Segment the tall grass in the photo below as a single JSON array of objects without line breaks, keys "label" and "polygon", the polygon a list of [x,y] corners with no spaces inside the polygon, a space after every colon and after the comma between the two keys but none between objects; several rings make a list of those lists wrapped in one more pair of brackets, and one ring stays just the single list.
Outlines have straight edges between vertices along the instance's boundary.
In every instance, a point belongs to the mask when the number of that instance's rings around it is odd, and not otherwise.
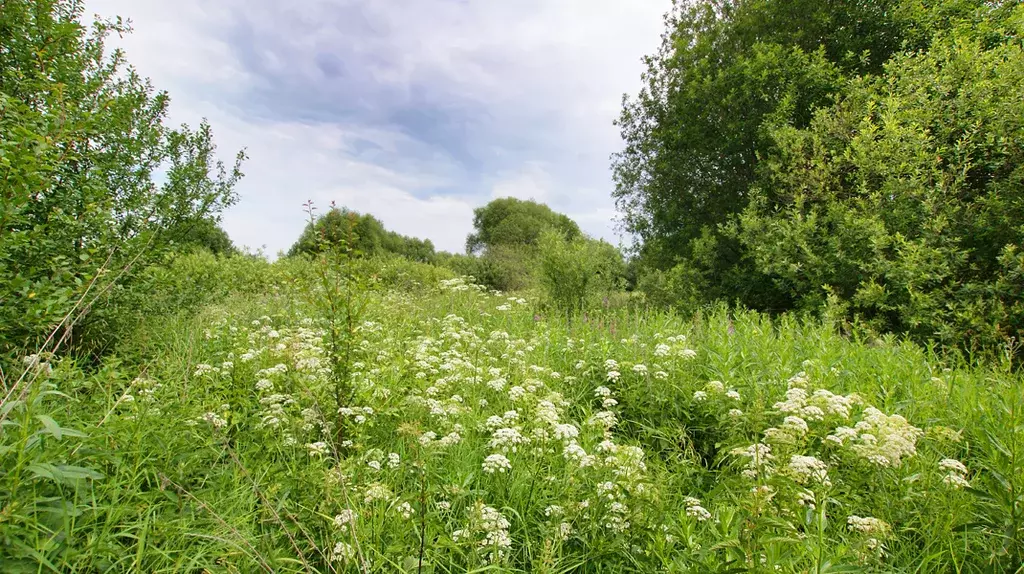
[{"label": "tall grass", "polygon": [[[540,314],[532,296],[493,294],[424,266],[374,262],[358,324],[352,327],[351,396],[339,410],[314,271],[306,262],[288,261],[261,268],[261,289],[239,289],[206,303],[199,314],[171,314],[143,325],[99,366],[84,366],[65,356],[4,364],[6,381],[29,369],[40,374],[23,399],[7,401],[0,445],[0,572],[447,572],[488,571],[593,572],[1016,572],[1024,556],[1024,422],[1021,379],[1008,364],[971,365],[892,338],[857,340],[828,323],[712,309],[692,317],[631,309],[594,311],[570,320]],[[770,448],[771,460],[742,456],[758,445]]]}]

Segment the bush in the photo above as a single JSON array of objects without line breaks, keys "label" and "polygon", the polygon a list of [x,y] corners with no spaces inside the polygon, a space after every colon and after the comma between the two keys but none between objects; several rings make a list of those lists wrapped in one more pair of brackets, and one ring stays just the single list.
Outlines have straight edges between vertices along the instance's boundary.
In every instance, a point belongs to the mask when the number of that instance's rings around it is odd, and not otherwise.
[{"label": "bush", "polygon": [[542,234],[539,241],[539,280],[549,303],[555,308],[568,315],[575,315],[595,304],[598,298],[620,288],[623,282],[625,265],[618,250],[606,242],[583,238],[568,239],[560,232],[550,231]]}]

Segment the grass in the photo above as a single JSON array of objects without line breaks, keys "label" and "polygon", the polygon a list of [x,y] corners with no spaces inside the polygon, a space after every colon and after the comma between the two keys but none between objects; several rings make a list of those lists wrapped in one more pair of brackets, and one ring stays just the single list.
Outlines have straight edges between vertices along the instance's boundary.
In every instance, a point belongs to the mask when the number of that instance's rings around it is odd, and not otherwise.
[{"label": "grass", "polygon": [[[692,317],[631,309],[602,310],[571,320],[543,313],[536,300],[484,292],[457,281],[401,280],[357,292],[363,308],[346,338],[350,394],[339,397],[322,329],[328,324],[305,269],[288,262],[268,268],[267,289],[238,293],[200,311],[148,323],[99,366],[54,358],[24,400],[6,403],[0,446],[0,572],[479,572],[1019,572],[1024,552],[1024,385],[1009,365],[972,366],[891,337],[859,341],[822,322],[713,309]],[[771,448],[771,461],[735,454],[760,443]],[[5,365],[8,380],[26,365]]]}]

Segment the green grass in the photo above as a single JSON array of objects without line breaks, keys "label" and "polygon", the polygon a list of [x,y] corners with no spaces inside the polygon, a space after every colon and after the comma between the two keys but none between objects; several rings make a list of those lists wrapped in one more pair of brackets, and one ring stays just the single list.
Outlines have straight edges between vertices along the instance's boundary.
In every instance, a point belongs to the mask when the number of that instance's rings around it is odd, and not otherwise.
[{"label": "green grass", "polygon": [[[691,317],[627,309],[597,311],[574,320],[543,314],[537,301],[439,285],[436,279],[390,281],[402,289],[375,288],[355,294],[366,304],[352,341],[351,376],[341,415],[317,297],[295,262],[268,268],[267,290],[234,295],[196,315],[169,316],[145,325],[103,364],[86,368],[67,358],[52,360],[53,373],[39,375],[24,398],[7,402],[0,445],[0,572],[468,572],[1015,572],[1024,556],[1024,393],[1019,376],[1006,366],[970,366],[889,337],[864,341],[844,337],[830,324],[717,309]],[[828,391],[850,403],[848,418],[834,412],[806,416],[807,431],[791,431],[777,405],[796,386]],[[731,453],[762,441],[773,427],[772,464],[750,479],[746,459]],[[873,405],[892,427],[860,430],[842,447],[826,437],[867,418]],[[793,455],[817,457],[828,477],[803,474],[788,465]],[[945,458],[965,464],[967,488],[946,484]],[[859,532],[847,522],[851,515],[885,521],[873,532]],[[483,461],[495,453],[508,458],[510,470],[486,473]],[[5,365],[7,386],[24,366]],[[881,445],[874,449],[863,435],[871,432]]]}]

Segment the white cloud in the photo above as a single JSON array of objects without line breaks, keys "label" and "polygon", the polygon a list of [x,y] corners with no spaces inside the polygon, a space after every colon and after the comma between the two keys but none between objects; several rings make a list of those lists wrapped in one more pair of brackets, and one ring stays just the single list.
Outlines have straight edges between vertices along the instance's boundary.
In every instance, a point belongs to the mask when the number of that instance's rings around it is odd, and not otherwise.
[{"label": "white cloud", "polygon": [[[171,121],[194,123],[207,116],[225,161],[241,146],[249,150],[238,204],[226,213],[223,224],[236,243],[276,251],[289,247],[306,223],[301,204],[310,198],[323,208],[331,201],[373,214],[399,233],[432,239],[438,248],[460,252],[471,227],[472,209],[497,196],[532,197],[574,217],[587,232],[615,241],[608,158],[620,145],[613,119],[617,116],[621,94],[640,88],[641,57],[655,49],[668,0],[384,1],[310,0],[297,4],[266,0],[209,2],[201,0],[87,0],[86,12],[131,17],[136,33],[115,42],[125,48],[130,63],[172,97]],[[246,98],[258,92],[295,88],[322,106],[343,102],[357,111],[375,104],[375,87],[415,105],[417,96],[454,113],[464,104],[480,107],[474,121],[449,127],[446,138],[465,138],[462,145],[481,159],[481,168],[467,168],[445,152],[448,141],[428,139],[375,117],[316,117],[299,108],[303,102],[264,103],[254,108]],[[339,72],[373,84],[366,93],[351,94],[323,82],[317,56],[337,54]],[[258,53],[262,75],[241,57],[231,35],[241,17],[254,34],[275,39]],[[276,85],[268,71],[306,83],[296,86]],[[355,22],[370,34],[354,37],[347,28]],[[345,58],[359,59],[361,69]]]}]

